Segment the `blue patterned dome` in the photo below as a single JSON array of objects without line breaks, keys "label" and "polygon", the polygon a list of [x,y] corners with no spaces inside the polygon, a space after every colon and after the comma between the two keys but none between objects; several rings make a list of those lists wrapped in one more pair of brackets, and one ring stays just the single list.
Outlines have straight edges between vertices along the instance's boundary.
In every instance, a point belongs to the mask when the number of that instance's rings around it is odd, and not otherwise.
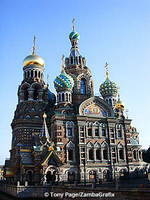
[{"label": "blue patterned dome", "polygon": [[116,83],[113,82],[108,79],[110,78],[106,78],[106,80],[100,85],[100,89],[99,90],[102,96],[102,97],[111,96],[117,96],[118,88],[116,84]]},{"label": "blue patterned dome", "polygon": [[54,93],[52,93],[49,89],[48,92],[48,100],[51,104],[55,104],[56,102],[56,97]]},{"label": "blue patterned dome", "polygon": [[56,77],[56,79],[54,81],[54,86],[56,90],[56,91],[71,90],[72,90],[72,89],[74,85],[74,83],[73,78],[64,71],[62,71],[60,75]]},{"label": "blue patterned dome", "polygon": [[80,36],[78,32],[72,31],[69,35],[69,39],[72,40],[79,40],[80,38]]}]

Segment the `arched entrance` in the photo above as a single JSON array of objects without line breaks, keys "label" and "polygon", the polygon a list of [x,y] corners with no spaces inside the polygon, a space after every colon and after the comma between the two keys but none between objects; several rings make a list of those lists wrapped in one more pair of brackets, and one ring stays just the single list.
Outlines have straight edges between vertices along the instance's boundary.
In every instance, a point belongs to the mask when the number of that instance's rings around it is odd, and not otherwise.
[{"label": "arched entrance", "polygon": [[33,174],[32,170],[27,170],[29,171],[26,171],[25,178],[26,182],[27,180],[29,185],[31,185],[33,182]]},{"label": "arched entrance", "polygon": [[52,172],[50,171],[48,171],[46,175],[46,182],[49,183],[55,182],[56,178],[56,171]]},{"label": "arched entrance", "polygon": [[93,171],[93,170],[89,172],[89,182],[96,182],[96,171]]},{"label": "arched entrance", "polygon": [[46,171],[45,172],[46,183],[48,183],[48,184],[56,182],[57,179],[58,181],[58,172],[57,168],[53,167],[48,167]]},{"label": "arched entrance", "polygon": [[111,179],[111,174],[109,170],[104,170],[103,173],[103,181],[110,181]]},{"label": "arched entrance", "polygon": [[69,170],[68,175],[68,182],[73,183],[74,183],[75,179],[75,172],[72,171],[71,173]]},{"label": "arched entrance", "polygon": [[121,181],[122,180],[126,179],[127,175],[127,173],[126,169],[121,169],[119,172],[119,176]]}]

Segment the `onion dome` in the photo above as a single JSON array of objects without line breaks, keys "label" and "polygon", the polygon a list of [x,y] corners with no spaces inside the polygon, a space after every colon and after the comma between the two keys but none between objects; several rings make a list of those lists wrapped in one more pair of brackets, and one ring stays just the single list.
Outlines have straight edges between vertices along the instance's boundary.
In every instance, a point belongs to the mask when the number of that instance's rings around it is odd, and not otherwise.
[{"label": "onion dome", "polygon": [[57,91],[72,90],[73,86],[74,86],[74,82],[72,77],[69,75],[68,75],[63,69],[61,73],[59,76],[58,75],[54,81],[54,86],[56,90]]},{"label": "onion dome", "polygon": [[100,86],[100,90],[99,88],[100,93],[102,96],[104,98],[108,96],[112,96],[116,97],[117,96],[118,88],[115,82],[110,81],[109,76],[108,68],[108,64],[107,61],[105,65],[106,73],[106,79]]},{"label": "onion dome", "polygon": [[69,35],[69,39],[72,40],[79,40],[80,38],[80,36],[78,32],[72,31]]},{"label": "onion dome", "polygon": [[56,97],[54,93],[52,93],[49,89],[48,92],[48,101],[52,104],[54,105],[56,102]]},{"label": "onion dome", "polygon": [[117,93],[118,89],[116,83],[113,82],[109,80],[108,76],[105,81],[100,85],[100,89],[99,89],[102,96],[102,97],[111,96],[117,96]]},{"label": "onion dome", "polygon": [[44,62],[43,58],[40,57],[40,56],[32,54],[32,55],[27,56],[23,61],[23,66],[27,66],[32,64],[41,65],[39,66],[44,66],[45,62]]},{"label": "onion dome", "polygon": [[115,105],[115,109],[120,110],[124,110],[124,105],[122,101],[120,100],[120,96],[118,94],[118,100],[116,104]]}]

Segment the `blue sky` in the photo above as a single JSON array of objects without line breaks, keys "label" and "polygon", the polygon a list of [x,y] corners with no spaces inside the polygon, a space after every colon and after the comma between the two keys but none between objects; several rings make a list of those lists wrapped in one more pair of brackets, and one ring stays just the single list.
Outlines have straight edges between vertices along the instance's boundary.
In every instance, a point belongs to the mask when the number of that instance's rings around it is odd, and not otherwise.
[{"label": "blue sky", "polygon": [[70,43],[68,37],[72,27],[72,18],[76,18],[76,29],[80,34],[80,51],[82,55],[86,57],[88,65],[93,73],[95,92],[97,95],[99,92],[99,86],[104,80],[104,65],[106,61],[112,66],[110,69],[110,78],[118,84],[120,88],[121,98],[129,112],[129,118],[133,119],[132,124],[137,127],[140,134],[140,142],[145,149],[150,145],[149,136],[149,119],[150,85],[149,83],[150,65],[150,0],[75,0],[77,1],[69,0],[24,0],[1,0],[0,25],[0,35],[1,69],[0,90],[1,88],[0,109],[1,113],[0,118],[0,164],[4,163],[4,158],[9,157],[9,152],[11,141],[11,129],[10,125],[12,120],[17,103],[17,89],[22,80],[23,75],[22,66],[22,62],[25,57],[31,53],[33,35],[37,36],[37,53],[43,57],[46,63],[45,75],[49,73],[49,81],[50,89],[54,92],[53,82],[54,78],[59,74],[61,58],[62,54],[68,56],[70,48]]}]

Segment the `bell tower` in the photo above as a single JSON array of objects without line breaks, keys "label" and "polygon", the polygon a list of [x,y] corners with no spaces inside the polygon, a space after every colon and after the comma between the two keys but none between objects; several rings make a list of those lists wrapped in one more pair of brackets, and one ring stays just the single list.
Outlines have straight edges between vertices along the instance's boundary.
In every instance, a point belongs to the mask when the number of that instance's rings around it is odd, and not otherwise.
[{"label": "bell tower", "polygon": [[73,27],[72,31],[69,35],[69,37],[71,44],[70,54],[68,58],[67,56],[65,59],[65,69],[66,73],[73,77],[73,81],[74,79],[73,97],[73,104],[76,106],[80,105],[80,103],[92,96],[93,96],[93,84],[92,75],[90,70],[87,66],[85,57],[82,56],[79,51],[78,42],[80,37],[79,33],[75,31],[75,21],[73,18]]},{"label": "bell tower", "polygon": [[[44,81],[44,75],[43,77],[44,69],[45,64],[43,59],[39,56],[35,54],[35,38],[34,36],[33,49],[32,54],[26,57],[23,62],[23,80],[20,85],[18,89],[18,103],[11,126],[12,126],[12,143],[10,153],[11,151],[11,162],[12,168],[16,169],[16,180],[20,180],[18,171],[21,170],[18,166],[23,165],[25,170],[29,168],[34,168],[34,162],[32,158],[33,147],[34,147],[36,142],[34,138],[40,137],[42,129],[43,121],[43,115],[46,111],[47,116],[50,117],[53,111],[53,107],[55,103],[55,95],[49,91],[48,86]],[[22,152],[22,148],[24,153],[27,158],[22,158]]]}]

